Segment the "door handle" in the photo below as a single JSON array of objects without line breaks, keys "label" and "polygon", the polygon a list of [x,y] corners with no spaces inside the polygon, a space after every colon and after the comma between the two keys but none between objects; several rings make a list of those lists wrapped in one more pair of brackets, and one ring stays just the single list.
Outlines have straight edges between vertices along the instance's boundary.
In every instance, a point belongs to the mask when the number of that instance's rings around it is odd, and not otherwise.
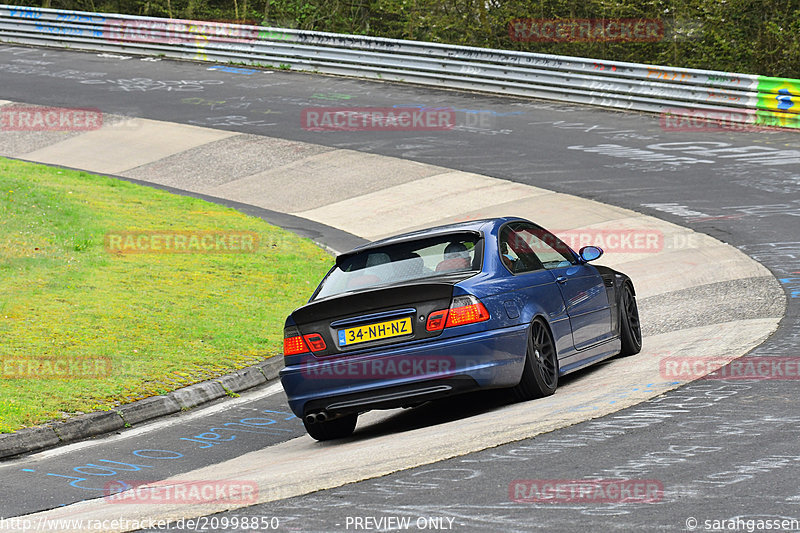
[{"label": "door handle", "polygon": [[567,278],[563,276],[560,276],[556,278],[556,281],[561,284],[563,284],[567,282],[568,278]]}]

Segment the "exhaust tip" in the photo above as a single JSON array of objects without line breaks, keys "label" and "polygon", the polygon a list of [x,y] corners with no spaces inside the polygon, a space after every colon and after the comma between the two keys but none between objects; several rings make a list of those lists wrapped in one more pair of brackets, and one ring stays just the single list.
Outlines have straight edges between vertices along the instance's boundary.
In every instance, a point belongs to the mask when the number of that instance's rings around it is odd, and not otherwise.
[{"label": "exhaust tip", "polygon": [[304,418],[307,424],[321,423],[326,421],[329,418],[325,411],[319,411],[321,412],[307,414]]}]

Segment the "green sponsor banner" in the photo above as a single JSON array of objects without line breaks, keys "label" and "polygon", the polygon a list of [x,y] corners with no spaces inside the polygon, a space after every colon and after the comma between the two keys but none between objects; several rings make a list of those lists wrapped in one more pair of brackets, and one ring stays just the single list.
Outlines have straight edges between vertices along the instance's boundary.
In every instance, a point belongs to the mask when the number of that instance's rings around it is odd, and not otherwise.
[{"label": "green sponsor banner", "polygon": [[793,128],[800,128],[800,114],[776,112],[767,110],[759,109],[756,113],[756,124],[762,126],[770,127]]},{"label": "green sponsor banner", "polygon": [[777,78],[760,76],[758,86],[758,105],[759,110],[768,110],[781,113],[800,113],[800,80],[784,78]]}]

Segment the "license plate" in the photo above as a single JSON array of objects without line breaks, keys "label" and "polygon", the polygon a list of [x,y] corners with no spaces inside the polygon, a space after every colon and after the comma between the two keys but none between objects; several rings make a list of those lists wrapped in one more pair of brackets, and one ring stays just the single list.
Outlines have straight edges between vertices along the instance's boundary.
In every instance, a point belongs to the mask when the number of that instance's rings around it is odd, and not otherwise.
[{"label": "license plate", "polygon": [[338,331],[339,346],[344,346],[381,339],[412,334],[412,322],[410,316],[406,318],[344,329]]}]

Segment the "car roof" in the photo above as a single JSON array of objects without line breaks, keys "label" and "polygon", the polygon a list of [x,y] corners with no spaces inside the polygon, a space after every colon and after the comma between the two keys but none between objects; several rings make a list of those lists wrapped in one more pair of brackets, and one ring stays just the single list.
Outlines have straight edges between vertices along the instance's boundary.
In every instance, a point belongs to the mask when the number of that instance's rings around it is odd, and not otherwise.
[{"label": "car roof", "polygon": [[489,229],[503,224],[510,221],[526,221],[519,217],[497,217],[467,221],[432,227],[396,235],[359,246],[337,257],[337,262],[342,258],[359,254],[372,249],[394,244],[428,238],[451,233],[466,232],[475,232],[480,233]]}]

